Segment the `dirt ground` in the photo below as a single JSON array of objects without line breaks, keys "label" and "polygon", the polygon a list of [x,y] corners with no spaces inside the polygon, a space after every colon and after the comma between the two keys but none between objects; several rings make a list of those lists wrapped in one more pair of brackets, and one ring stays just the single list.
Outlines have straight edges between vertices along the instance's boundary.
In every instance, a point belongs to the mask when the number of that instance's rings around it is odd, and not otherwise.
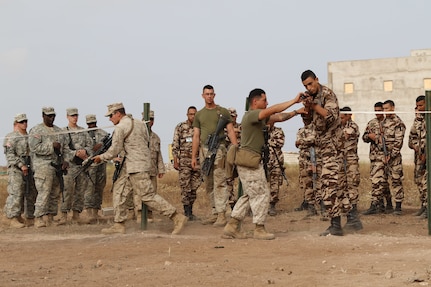
[{"label": "dirt ground", "polygon": [[[413,216],[417,206],[404,206],[404,215],[400,216],[382,214],[361,217],[364,227],[362,231],[339,237],[334,236],[320,237],[319,233],[327,228],[330,223],[321,221],[319,217],[305,218],[306,211],[294,212],[293,208],[298,205],[298,197],[292,192],[284,196],[278,207],[279,214],[274,217],[267,216],[267,230],[276,234],[276,240],[261,241],[252,239],[253,227],[250,216],[246,218],[242,228],[249,233],[249,239],[221,239],[222,228],[205,225],[198,221],[189,222],[181,235],[171,236],[172,221],[157,214],[158,222],[149,223],[147,230],[141,230],[139,225],[132,221],[127,222],[126,235],[101,235],[100,230],[111,225],[112,218],[106,217],[97,225],[79,225],[55,226],[38,229],[30,227],[17,230],[8,228],[8,222],[3,217],[0,222],[0,286],[264,286],[269,285],[290,286],[428,286],[431,282],[431,239],[428,233],[428,221]],[[207,216],[207,207],[199,201],[195,210],[196,216],[203,217]],[[165,196],[172,202],[179,202],[168,196],[174,192],[170,191]],[[198,197],[205,197],[200,189]],[[167,187],[162,184],[160,189]]]}]

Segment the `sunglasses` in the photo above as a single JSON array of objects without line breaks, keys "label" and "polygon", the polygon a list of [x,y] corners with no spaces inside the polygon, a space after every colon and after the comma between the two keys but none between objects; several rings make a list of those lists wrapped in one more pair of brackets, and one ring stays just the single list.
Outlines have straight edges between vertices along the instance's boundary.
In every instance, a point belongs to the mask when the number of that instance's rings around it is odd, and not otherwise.
[{"label": "sunglasses", "polygon": [[21,120],[23,121],[19,121],[18,123],[23,124],[23,123],[27,123],[29,121],[25,120]]}]

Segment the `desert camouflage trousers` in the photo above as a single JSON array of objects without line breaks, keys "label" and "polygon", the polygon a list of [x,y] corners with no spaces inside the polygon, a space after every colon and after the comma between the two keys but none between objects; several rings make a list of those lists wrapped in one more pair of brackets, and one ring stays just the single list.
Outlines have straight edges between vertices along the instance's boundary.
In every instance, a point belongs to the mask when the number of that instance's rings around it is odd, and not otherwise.
[{"label": "desert camouflage trousers", "polygon": [[31,178],[29,185],[29,192],[26,196],[26,182],[24,179],[21,171],[14,167],[10,167],[8,170],[8,183],[7,190],[8,194],[4,208],[4,212],[7,218],[11,218],[19,216],[24,212],[24,216],[27,218],[34,218],[35,201],[37,194],[33,178]]},{"label": "desert camouflage trousers", "polygon": [[388,192],[389,188],[389,181],[391,184],[391,189],[392,193],[395,197],[395,202],[402,202],[404,198],[404,192],[402,183],[403,177],[403,171],[401,155],[391,160],[386,166],[382,161],[373,161],[371,165],[371,172],[370,172],[372,184],[372,191],[371,198],[372,202],[377,202]]},{"label": "desert camouflage trousers", "polygon": [[416,164],[415,167],[415,182],[417,186],[419,194],[419,198],[421,203],[421,206],[423,206],[427,207],[427,171],[425,167],[425,170],[422,164]]},{"label": "desert camouflage trousers", "polygon": [[34,176],[35,184],[37,192],[37,197],[36,199],[34,217],[40,217],[44,215],[51,214],[55,216],[58,212],[58,203],[60,191],[60,185],[59,178],[56,176],[55,169],[49,165],[41,166],[35,167]]},{"label": "desert camouflage trousers", "polygon": [[389,187],[387,174],[388,170],[385,165],[382,161],[372,160],[370,163],[370,171],[371,189],[372,187],[371,194],[371,202],[377,204],[381,199],[390,195],[390,191]]},{"label": "desert camouflage trousers", "polygon": [[[208,176],[204,176],[204,181],[206,184],[206,191],[209,198],[210,203],[212,207],[212,213],[225,213],[229,195],[226,188],[226,174],[225,170],[226,148],[224,145],[220,145],[217,152],[213,168]],[[200,151],[200,159],[204,159],[206,154],[208,150],[207,147],[202,147]]]},{"label": "desert camouflage trousers", "polygon": [[181,190],[181,201],[183,205],[193,205],[196,199],[196,192],[200,185],[202,181],[201,179],[200,170],[193,170],[191,166],[191,158],[181,158],[179,161],[179,183]]},{"label": "desert camouflage trousers", "polygon": [[61,212],[67,212],[71,210],[82,212],[84,205],[84,194],[87,188],[87,183],[89,180],[86,174],[82,172],[77,176],[81,166],[70,164],[67,175],[63,175],[64,181],[64,186],[63,199],[61,205]]},{"label": "desert camouflage trousers", "polygon": [[238,200],[230,216],[241,221],[244,219],[250,209],[251,209],[253,216],[253,223],[260,225],[264,225],[269,206],[270,196],[269,186],[265,176],[265,173],[262,164],[259,164],[259,168],[255,169],[237,166],[238,173],[242,184],[244,193]]},{"label": "desert camouflage trousers", "polygon": [[87,187],[84,194],[84,208],[100,209],[103,201],[103,197],[104,189],[106,185],[106,164],[99,164],[101,165],[92,166],[88,169],[89,175],[91,179],[87,181]]},{"label": "desert camouflage trousers", "polygon": [[277,203],[279,200],[279,195],[280,187],[283,183],[283,181],[282,170],[277,167],[270,170],[269,175],[270,196],[270,203],[273,204]]},{"label": "desert camouflage trousers", "polygon": [[[305,201],[310,204],[315,204],[316,202],[316,193],[313,187],[313,175],[311,163],[310,159],[306,156],[300,156],[299,159],[299,185],[301,193],[303,193]],[[314,181],[314,185],[318,184]],[[317,177],[316,180],[317,182]]]},{"label": "desert camouflage trousers", "polygon": [[343,161],[343,171],[345,174],[346,183],[345,184],[346,192],[349,200],[351,204],[358,204],[359,200],[359,189],[360,179],[359,164],[358,160],[360,160],[356,157],[347,157],[345,161]]}]

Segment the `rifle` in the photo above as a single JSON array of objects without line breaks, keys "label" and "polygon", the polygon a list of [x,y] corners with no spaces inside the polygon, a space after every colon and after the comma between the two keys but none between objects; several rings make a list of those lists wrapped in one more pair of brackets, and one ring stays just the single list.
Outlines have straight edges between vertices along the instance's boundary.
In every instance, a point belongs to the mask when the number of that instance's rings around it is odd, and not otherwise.
[{"label": "rifle", "polygon": [[310,147],[310,156],[312,171],[313,189],[313,190],[317,190],[314,188],[316,188],[317,172],[317,163],[316,159],[315,148],[314,147]]},{"label": "rifle", "polygon": [[126,157],[125,157],[120,161],[115,161],[115,168],[112,179],[113,183],[112,184],[111,191],[112,193],[113,189],[114,184],[118,178],[123,167]]},{"label": "rifle", "polygon": [[289,183],[286,173],[285,172],[285,170],[284,163],[282,163],[277,154],[276,150],[272,147],[271,147],[274,153],[276,159],[281,170],[283,178],[286,180],[286,184],[288,187]]},{"label": "rifle", "polygon": [[62,199],[64,203],[64,180],[63,175],[66,175],[67,173],[67,169],[63,169],[64,158],[62,153],[61,153],[60,149],[54,148],[54,152],[56,153],[57,157],[56,162],[51,162],[51,166],[55,168],[55,172],[57,177],[58,177],[60,186],[60,191],[62,195]]},{"label": "rifle", "polygon": [[23,195],[28,196],[30,193],[30,186],[32,182],[33,173],[31,167],[31,161],[30,156],[25,156],[24,159],[25,165],[27,166],[28,170],[28,172],[26,176],[24,176],[24,180],[26,185],[25,194]]},{"label": "rifle", "polygon": [[388,162],[386,162],[386,160],[388,153],[386,146],[386,141],[384,136],[382,123],[380,122],[379,124],[381,140],[382,140],[383,151],[385,159],[384,160],[385,170],[385,174],[387,177],[389,170]]},{"label": "rifle", "polygon": [[74,177],[75,180],[82,172],[86,172],[91,181],[91,179],[89,175],[88,174],[88,169],[94,162],[94,161],[93,157],[101,154],[106,152],[112,144],[112,135],[111,137],[108,133],[102,140],[102,145],[92,156],[92,157],[83,162],[83,164],[79,171],[78,172]]},{"label": "rifle", "polygon": [[209,135],[207,140],[206,143],[208,147],[208,151],[206,155],[203,163],[201,168],[204,175],[208,176],[214,164],[217,152],[220,142],[220,141],[223,137],[224,136],[220,137],[219,134],[225,127],[229,121],[230,120],[224,117],[220,113],[220,115],[216,129],[213,133]]},{"label": "rifle", "polygon": [[264,144],[262,147],[262,153],[263,165],[265,173],[266,178],[268,179],[269,175],[268,167],[269,157],[269,143],[268,145],[269,135],[268,126],[264,126],[262,129],[262,130],[264,137]]}]

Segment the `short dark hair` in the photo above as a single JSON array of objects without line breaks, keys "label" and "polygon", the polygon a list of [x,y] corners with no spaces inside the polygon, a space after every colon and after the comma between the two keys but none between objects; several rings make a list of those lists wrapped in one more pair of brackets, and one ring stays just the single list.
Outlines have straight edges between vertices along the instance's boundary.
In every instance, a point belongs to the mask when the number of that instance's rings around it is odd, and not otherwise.
[{"label": "short dark hair", "polygon": [[301,75],[301,81],[303,81],[310,77],[313,79],[316,79],[317,77],[314,72],[310,70],[308,70],[304,71]]},{"label": "short dark hair", "polygon": [[120,114],[125,115],[126,115],[125,108],[121,108],[117,110],[115,111],[118,111]]},{"label": "short dark hair", "polygon": [[213,86],[211,85],[206,85],[203,87],[203,91],[206,89],[214,90]]},{"label": "short dark hair", "polygon": [[189,106],[187,110],[188,113],[190,109],[198,110],[197,109],[195,106]]},{"label": "short dark hair", "polygon": [[377,102],[374,104],[375,109],[377,107],[381,107],[382,109],[383,105],[383,102],[379,102],[381,101]]},{"label": "short dark hair", "polygon": [[416,98],[416,103],[420,101],[424,101],[425,100],[425,96],[423,95],[421,95]]},{"label": "short dark hair", "polygon": [[264,90],[262,89],[257,88],[250,91],[248,98],[249,105],[250,104],[251,104],[253,100],[253,99],[257,98],[261,98],[262,94],[266,94]]},{"label": "short dark hair", "polygon": [[350,107],[346,106],[342,108],[341,107],[340,111],[352,111],[352,109]]},{"label": "short dark hair", "polygon": [[393,107],[395,107],[395,104],[393,100],[387,100],[382,104],[388,104],[392,106]]}]

